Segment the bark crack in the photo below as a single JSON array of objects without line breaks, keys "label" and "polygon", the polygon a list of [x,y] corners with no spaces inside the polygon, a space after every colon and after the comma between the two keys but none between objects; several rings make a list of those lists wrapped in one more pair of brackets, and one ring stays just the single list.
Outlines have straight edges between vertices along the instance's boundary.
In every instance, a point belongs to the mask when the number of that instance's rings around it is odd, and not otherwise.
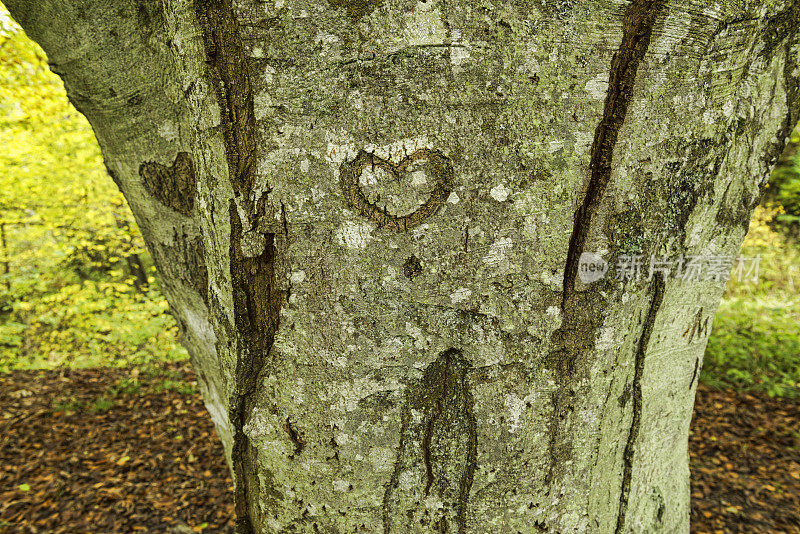
[{"label": "bark crack", "polygon": [[254,190],[256,153],[255,116],[247,57],[242,44],[238,23],[231,0],[205,0],[195,3],[198,22],[202,30],[210,83],[214,89],[221,111],[221,126],[230,182],[235,196],[229,204],[230,236],[230,262],[236,343],[235,383],[229,399],[229,408],[234,437],[232,460],[235,480],[234,504],[236,517],[235,532],[239,534],[251,534],[260,530],[260,518],[254,516],[258,510],[259,492],[257,479],[254,475],[257,454],[243,429],[255,403],[257,388],[277,331],[283,296],[276,283],[275,233],[262,232],[257,224],[267,216],[267,199],[265,195],[256,198]]},{"label": "bark crack", "polygon": [[570,240],[564,276],[562,306],[564,310],[570,297],[575,291],[574,287],[578,269],[578,261],[587,239],[591,226],[592,219],[597,211],[611,177],[613,155],[619,132],[625,120],[632,95],[639,65],[648,50],[655,22],[664,4],[663,0],[634,0],[628,7],[624,17],[622,41],[612,60],[608,91],[605,103],[603,116],[596,130],[590,154],[590,167],[591,175],[582,204],[575,213],[573,229]]},{"label": "bark crack", "polygon": [[[383,505],[384,533],[408,531],[412,524],[400,524],[407,518],[418,516],[417,520],[430,525],[438,532],[447,532],[453,526],[459,534],[466,532],[467,508],[477,462],[477,425],[473,408],[474,401],[469,385],[469,377],[473,369],[457,349],[448,349],[427,367],[420,382],[409,388],[401,413],[400,442],[393,472],[385,491]],[[423,487],[409,490],[399,487],[399,479],[404,472],[421,472]],[[432,494],[442,501],[444,507],[438,512],[429,512],[420,502]],[[422,415],[418,422],[412,417],[412,410]]]},{"label": "bark crack", "polygon": [[289,437],[295,447],[294,453],[288,457],[291,459],[293,459],[299,456],[302,452],[305,446],[305,442],[302,437],[292,424],[290,418],[287,417],[286,421],[283,426]]},{"label": "bark crack", "polygon": [[694,384],[695,378],[697,377],[699,369],[700,357],[698,356],[695,360],[693,371],[690,381],[689,386],[690,391]]},{"label": "bark crack", "polygon": [[553,412],[548,423],[550,464],[544,483],[550,486],[555,478],[560,465],[565,465],[571,453],[571,442],[567,429],[574,406],[577,388],[578,359],[594,350],[594,337],[601,320],[599,316],[603,297],[597,292],[577,292],[575,288],[580,256],[584,250],[592,224],[611,178],[614,151],[620,129],[624,123],[632,97],[639,65],[648,50],[656,20],[664,6],[664,0],[632,0],[624,14],[622,40],[611,61],[608,90],[602,118],[596,129],[590,156],[590,176],[582,202],[575,214],[565,265],[561,305],[562,324],[552,335],[551,340],[553,347],[548,355],[548,365],[561,381],[561,387],[552,394]]},{"label": "bark crack", "polygon": [[632,384],[633,415],[623,457],[623,475],[616,529],[617,534],[623,532],[630,493],[635,446],[639,434],[643,404],[642,389],[641,383],[643,374],[646,354],[654,326],[655,320],[663,300],[665,288],[665,282],[662,276],[656,276],[654,280],[654,293],[644,323],[643,330],[636,347],[634,373]]}]

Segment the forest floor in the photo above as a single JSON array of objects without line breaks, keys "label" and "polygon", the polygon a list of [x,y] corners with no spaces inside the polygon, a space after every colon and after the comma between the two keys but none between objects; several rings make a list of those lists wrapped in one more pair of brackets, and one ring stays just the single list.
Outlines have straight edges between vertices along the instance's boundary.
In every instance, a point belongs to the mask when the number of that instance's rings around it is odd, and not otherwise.
[{"label": "forest floor", "polygon": [[[130,370],[109,368],[66,371],[20,371],[0,376],[0,533],[78,533],[181,532],[226,533],[231,525],[231,481],[213,425],[199,397],[193,373],[184,365],[171,365],[158,373],[132,377]],[[713,391],[700,386],[690,440],[692,475],[692,531],[697,533],[740,532],[800,533],[800,403],[727,391]]]}]

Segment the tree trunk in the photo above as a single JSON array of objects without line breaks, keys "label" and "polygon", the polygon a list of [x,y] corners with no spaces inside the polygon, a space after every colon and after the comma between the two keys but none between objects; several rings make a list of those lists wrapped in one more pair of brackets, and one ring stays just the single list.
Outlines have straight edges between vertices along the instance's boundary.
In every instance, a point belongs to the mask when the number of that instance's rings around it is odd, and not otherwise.
[{"label": "tree trunk", "polygon": [[[129,201],[157,265],[234,475],[237,532],[388,533],[687,532],[689,511],[687,433],[708,327],[725,285],[721,277],[685,280],[671,273],[613,276],[626,257],[735,256],[760,192],[800,111],[800,0],[571,2],[491,0],[195,0],[3,0],[31,37],[42,45],[75,106],[91,120],[110,173]],[[589,262],[593,252],[611,264],[606,278],[586,284]]]}]

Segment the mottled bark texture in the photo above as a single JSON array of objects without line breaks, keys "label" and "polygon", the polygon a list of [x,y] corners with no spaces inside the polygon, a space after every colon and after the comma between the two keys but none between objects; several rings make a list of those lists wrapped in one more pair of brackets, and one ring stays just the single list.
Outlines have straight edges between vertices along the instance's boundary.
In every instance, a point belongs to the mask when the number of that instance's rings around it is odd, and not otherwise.
[{"label": "mottled bark texture", "polygon": [[578,276],[578,257],[588,250],[613,261],[623,254],[734,255],[754,206],[800,110],[800,0],[677,1],[411,0],[6,0],[14,16],[44,49],[77,108],[90,119],[111,175],[125,194],[153,253],[234,474],[238,532],[374,533],[687,532],[688,524],[687,432],[705,336],[725,283],[658,275],[619,282],[610,277],[585,286]]}]

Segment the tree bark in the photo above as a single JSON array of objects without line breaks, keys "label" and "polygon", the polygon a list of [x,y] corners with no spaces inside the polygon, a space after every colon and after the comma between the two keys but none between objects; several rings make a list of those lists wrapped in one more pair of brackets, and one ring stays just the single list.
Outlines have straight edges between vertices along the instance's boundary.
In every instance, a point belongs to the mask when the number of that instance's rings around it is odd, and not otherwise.
[{"label": "tree bark", "polygon": [[94,127],[110,174],[127,197],[157,266],[234,474],[237,532],[383,533],[687,532],[689,512],[687,437],[695,389],[709,325],[724,288],[724,280],[685,281],[665,274],[583,284],[579,275],[581,253],[594,252],[612,262],[624,255],[709,256],[736,255],[754,206],[800,112],[800,0],[723,2],[640,0],[614,2],[439,0],[135,0],[5,0],[13,15],[46,52],[74,104]]}]

